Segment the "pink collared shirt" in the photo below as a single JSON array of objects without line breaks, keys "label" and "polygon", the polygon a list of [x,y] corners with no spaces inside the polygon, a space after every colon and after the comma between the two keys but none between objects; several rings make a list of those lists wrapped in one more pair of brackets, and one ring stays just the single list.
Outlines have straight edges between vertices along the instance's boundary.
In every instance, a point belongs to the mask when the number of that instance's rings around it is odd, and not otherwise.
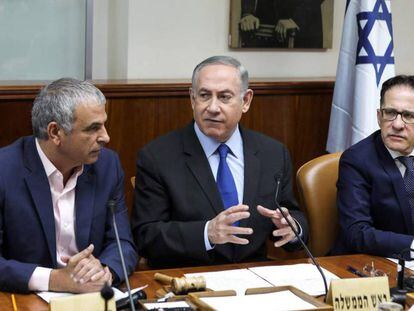
[{"label": "pink collared shirt", "polygon": [[[61,256],[65,256],[70,257],[79,252],[76,244],[75,229],[75,191],[78,177],[83,173],[83,166],[76,168],[74,172],[66,183],[66,185],[63,184],[63,176],[46,156],[40,146],[36,138],[36,147],[47,176],[49,182],[53,207],[55,224],[56,248],[57,263],[59,267],[63,267],[67,265],[62,261]],[[48,291],[50,275],[52,269],[43,267],[37,267],[30,278],[28,286],[31,291]]]}]

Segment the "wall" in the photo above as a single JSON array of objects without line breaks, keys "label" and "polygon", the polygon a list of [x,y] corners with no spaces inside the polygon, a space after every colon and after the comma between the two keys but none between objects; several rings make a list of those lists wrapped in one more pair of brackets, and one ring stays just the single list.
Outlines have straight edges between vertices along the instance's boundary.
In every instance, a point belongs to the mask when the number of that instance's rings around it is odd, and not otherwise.
[{"label": "wall", "polygon": [[[188,93],[189,83],[137,83],[133,81],[116,82],[106,81],[99,81],[97,85],[103,92],[108,100],[106,108],[108,115],[106,127],[112,137],[108,146],[119,154],[125,174],[125,189],[128,206],[132,208],[132,190],[130,179],[136,172],[135,164],[137,151],[150,141],[159,136],[188,124],[192,116],[191,106],[188,102]],[[304,163],[324,153],[326,142],[333,88],[333,81],[312,81],[278,82],[252,82],[251,86],[255,93],[254,107],[242,119],[242,125],[275,138],[286,144],[291,154],[294,173]],[[0,85],[0,147],[7,145],[22,136],[31,134],[30,112],[33,100],[42,85],[22,85],[13,86]]]},{"label": "wall", "polygon": [[[105,52],[95,51],[94,78],[115,78],[107,68],[125,68],[128,79],[143,78],[180,78],[189,79],[194,65],[206,57],[217,54],[231,55],[239,59],[248,69],[252,77],[291,77],[295,78],[306,77],[335,77],[346,0],[334,0],[334,15],[333,48],[325,51],[292,51],[286,52],[279,50],[266,51],[248,50],[229,50],[227,42],[230,0],[129,0],[127,9],[115,19],[111,19],[111,15],[115,14],[108,4],[111,0],[94,3],[101,14],[95,14],[98,23],[109,15],[109,28],[114,29],[120,23],[128,28],[119,27],[118,32],[106,32],[105,28],[95,28],[95,37],[104,37],[101,32],[105,32],[108,37],[107,51],[111,51],[114,46],[127,52],[125,57],[108,61]],[[414,20],[411,15],[414,10],[414,0],[392,0],[393,21],[395,45],[396,67],[397,72],[414,73],[414,40],[411,40],[410,29],[414,29]],[[129,39],[122,46],[110,44],[116,38],[125,36],[125,30]],[[125,1],[116,1],[125,6]]]},{"label": "wall", "polygon": [[85,38],[85,0],[18,0],[0,0],[0,80],[33,80],[54,79],[66,76],[84,78]]}]

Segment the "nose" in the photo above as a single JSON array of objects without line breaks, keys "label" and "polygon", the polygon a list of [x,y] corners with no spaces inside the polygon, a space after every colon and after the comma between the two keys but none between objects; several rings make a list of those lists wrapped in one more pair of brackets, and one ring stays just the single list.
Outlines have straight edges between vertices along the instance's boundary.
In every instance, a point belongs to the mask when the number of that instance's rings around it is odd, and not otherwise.
[{"label": "nose", "polygon": [[402,119],[402,115],[400,114],[398,114],[394,120],[392,122],[392,127],[396,129],[400,129],[404,128],[405,124],[405,123]]},{"label": "nose", "polygon": [[108,134],[105,126],[104,125],[101,129],[101,132],[99,136],[98,137],[98,142],[102,144],[107,144],[110,140],[110,138]]},{"label": "nose", "polygon": [[211,113],[216,113],[220,112],[219,100],[218,99],[216,96],[212,96],[210,101],[207,107],[207,110]]}]

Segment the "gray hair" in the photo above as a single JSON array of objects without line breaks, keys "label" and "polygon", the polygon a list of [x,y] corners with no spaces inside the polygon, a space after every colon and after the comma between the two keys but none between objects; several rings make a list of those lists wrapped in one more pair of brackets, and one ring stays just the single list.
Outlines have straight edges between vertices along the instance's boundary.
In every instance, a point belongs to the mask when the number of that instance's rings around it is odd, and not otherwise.
[{"label": "gray hair", "polygon": [[35,99],[32,110],[32,124],[34,136],[39,139],[48,139],[48,135],[47,128],[49,123],[53,121],[57,123],[64,131],[67,134],[71,133],[73,124],[75,120],[74,111],[78,105],[93,103],[99,105],[106,105],[105,95],[89,81],[82,81],[71,78],[62,78],[47,85],[41,90]]},{"label": "gray hair", "polygon": [[214,65],[218,64],[227,65],[237,69],[239,73],[239,76],[241,84],[241,95],[243,96],[246,91],[247,91],[248,87],[249,79],[248,72],[242,64],[236,59],[232,57],[228,56],[214,56],[209,58],[208,58],[203,61],[197,65],[193,71],[192,78],[192,89],[196,89],[197,85],[198,77],[200,70],[205,67],[210,65]]}]

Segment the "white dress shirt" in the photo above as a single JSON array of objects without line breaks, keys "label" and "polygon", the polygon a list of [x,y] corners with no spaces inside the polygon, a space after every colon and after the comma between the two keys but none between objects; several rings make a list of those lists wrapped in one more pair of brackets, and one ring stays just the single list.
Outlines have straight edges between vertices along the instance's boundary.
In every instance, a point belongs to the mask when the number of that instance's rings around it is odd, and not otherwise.
[{"label": "white dress shirt", "polygon": [[[63,181],[63,175],[52,163],[43,152],[36,138],[36,147],[47,177],[49,182],[55,222],[56,250],[57,261],[58,267],[63,267],[67,265],[61,260],[61,256],[66,256],[70,257],[79,252],[76,244],[75,229],[75,191],[78,177],[83,173],[83,166],[76,168],[74,172],[64,186]],[[33,291],[48,291],[50,275],[52,269],[43,267],[37,267],[34,271],[29,281],[28,288]]]}]

